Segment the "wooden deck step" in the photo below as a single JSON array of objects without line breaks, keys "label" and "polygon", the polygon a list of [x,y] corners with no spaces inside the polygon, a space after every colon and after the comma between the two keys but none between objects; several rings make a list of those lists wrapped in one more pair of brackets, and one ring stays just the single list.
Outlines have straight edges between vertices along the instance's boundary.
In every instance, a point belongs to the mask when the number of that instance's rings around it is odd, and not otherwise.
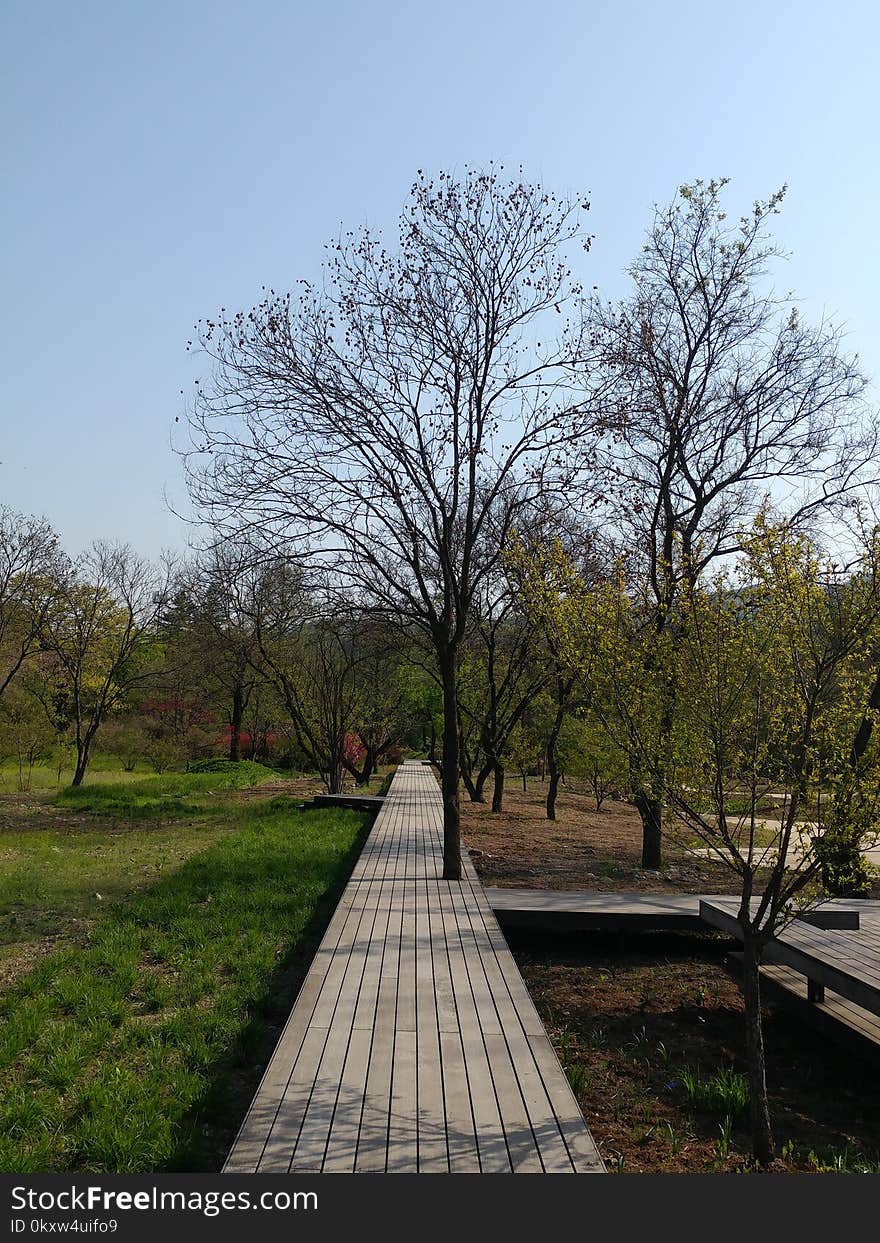
[{"label": "wooden deck step", "polygon": [[[766,964],[761,967],[762,995],[766,1001],[783,1006],[824,1037],[873,1062],[880,1058],[880,1018],[830,991],[826,991],[824,1001],[816,1002],[809,1000],[806,978],[792,968],[777,964]],[[739,978],[742,973],[742,953],[736,952],[727,955],[726,962],[731,972]]]},{"label": "wooden deck step", "polygon": [[698,895],[680,894],[628,893],[488,887],[483,891],[502,927],[552,931],[604,931],[707,930],[707,926],[700,916]]}]

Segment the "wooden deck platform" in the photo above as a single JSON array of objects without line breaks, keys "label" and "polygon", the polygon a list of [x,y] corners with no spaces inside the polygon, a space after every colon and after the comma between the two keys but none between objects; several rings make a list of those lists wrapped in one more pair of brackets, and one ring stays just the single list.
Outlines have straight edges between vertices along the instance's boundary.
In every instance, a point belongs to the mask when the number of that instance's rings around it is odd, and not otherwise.
[{"label": "wooden deck platform", "polygon": [[314,808],[325,807],[342,807],[354,810],[368,812],[375,814],[380,810],[384,802],[384,796],[364,794],[355,792],[346,794],[320,794],[315,796],[307,806]]},{"label": "wooden deck platform", "polygon": [[[793,1008],[804,1022],[856,1051],[875,1055],[880,1053],[880,902],[868,900],[836,900],[827,906],[858,914],[858,928],[818,928],[802,922],[793,922],[768,944],[761,970],[768,999],[781,1001]],[[712,898],[701,901],[702,915],[714,926],[734,933],[736,900]]]},{"label": "wooden deck platform", "polygon": [[[855,976],[859,998],[878,997],[871,982],[880,970],[880,902],[861,900],[834,900],[806,913],[783,934],[783,950],[776,949],[776,960],[762,966],[766,997],[792,1008],[806,1024],[863,1055],[880,1055],[880,1012],[827,988],[821,1000],[812,1000],[804,972],[814,961],[803,956],[807,950],[825,960],[825,968]],[[599,931],[628,932],[695,930],[713,928],[734,934],[737,899],[726,896],[578,891],[508,888],[488,888],[484,891],[503,928],[551,932]],[[741,955],[730,954],[730,964],[739,975]],[[796,954],[800,970],[784,963],[781,959]]]},{"label": "wooden deck platform", "polygon": [[462,882],[442,882],[441,804],[436,780],[428,767],[415,763],[401,765],[310,969],[284,1031],[223,1169],[231,1172],[603,1172],[604,1165],[469,859],[464,857]]},{"label": "wooden deck platform", "polygon": [[[823,1001],[810,1001],[806,978],[791,968],[775,964],[765,964],[761,968],[763,998],[792,1012],[807,1026],[811,1027],[824,1037],[874,1062],[880,1055],[880,1020],[877,1016],[827,989]],[[727,955],[728,965],[738,978],[742,974],[741,953]]]},{"label": "wooden deck platform", "polygon": [[552,931],[623,931],[706,930],[707,926],[699,914],[699,895],[573,891],[489,887],[484,892],[502,927]]},{"label": "wooden deck platform", "polygon": [[[826,905],[861,911],[860,928],[851,930],[819,928],[795,919],[766,945],[763,961],[792,969],[811,981],[819,989],[827,988],[865,1010],[880,1015],[880,903],[856,901],[835,900]],[[701,916],[710,924],[734,935],[739,934],[736,917],[738,898],[713,898],[700,901]]]}]

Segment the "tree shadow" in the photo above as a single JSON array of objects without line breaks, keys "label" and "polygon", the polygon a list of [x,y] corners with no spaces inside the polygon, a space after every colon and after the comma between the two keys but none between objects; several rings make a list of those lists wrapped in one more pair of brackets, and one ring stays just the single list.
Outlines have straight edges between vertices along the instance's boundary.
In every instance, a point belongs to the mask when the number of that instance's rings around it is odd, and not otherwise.
[{"label": "tree shadow", "polygon": [[346,855],[333,884],[323,895],[300,936],[279,961],[260,995],[250,1002],[250,1020],[241,1028],[235,1041],[204,1069],[205,1089],[175,1125],[178,1146],[162,1168],[175,1172],[210,1172],[220,1170],[263,1075],[325,932],[373,825],[373,817],[368,817]]}]

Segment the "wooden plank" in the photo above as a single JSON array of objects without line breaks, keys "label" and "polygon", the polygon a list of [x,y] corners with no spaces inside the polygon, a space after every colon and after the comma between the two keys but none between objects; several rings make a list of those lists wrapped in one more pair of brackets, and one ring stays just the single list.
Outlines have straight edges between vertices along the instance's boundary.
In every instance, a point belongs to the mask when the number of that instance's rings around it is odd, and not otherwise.
[{"label": "wooden plank", "polygon": [[385,1172],[387,1159],[390,1104],[392,1079],[394,1024],[396,1005],[396,982],[393,976],[382,975],[381,980],[375,1022],[373,1031],[358,1144],[354,1168],[356,1172]]},{"label": "wooden plank", "polygon": [[322,1172],[354,1172],[363,1112],[371,1047],[371,1029],[352,1029],[331,1127],[327,1140],[326,1151],[322,1167]]},{"label": "wooden plank", "polygon": [[386,1171],[390,1173],[399,1172],[418,1172],[417,1042],[417,1036],[414,1026],[403,1028],[398,1026],[395,1030],[389,1112]]},{"label": "wooden plank", "polygon": [[511,1168],[494,1079],[465,959],[449,885],[441,880],[437,883],[438,903],[443,923],[443,933],[456,1005],[458,1026],[463,1058],[463,1067],[468,1089],[481,1171],[489,1173],[489,1167],[500,1166],[502,1170]]},{"label": "wooden plank", "polygon": [[450,1170],[440,1042],[440,1030],[436,997],[429,885],[434,876],[430,850],[425,849],[421,855],[415,899],[416,1009],[417,1043],[417,1135],[418,1167],[419,1173],[444,1173]]},{"label": "wooden plank", "polygon": [[294,1067],[287,1082],[274,1123],[269,1133],[260,1159],[256,1166],[256,1173],[286,1173],[289,1169],[290,1162],[314,1085],[317,1071],[328,1034],[327,1030],[312,1026],[307,1029]]},{"label": "wooden plank", "polygon": [[[472,1173],[481,1171],[480,1151],[478,1146],[469,1085],[459,1031],[441,1030],[438,1034],[441,1060],[446,1144],[450,1171],[454,1173]],[[505,1144],[499,1121],[496,1132],[495,1172],[508,1172],[510,1168]],[[493,1166],[492,1154],[487,1153],[487,1166]]]}]

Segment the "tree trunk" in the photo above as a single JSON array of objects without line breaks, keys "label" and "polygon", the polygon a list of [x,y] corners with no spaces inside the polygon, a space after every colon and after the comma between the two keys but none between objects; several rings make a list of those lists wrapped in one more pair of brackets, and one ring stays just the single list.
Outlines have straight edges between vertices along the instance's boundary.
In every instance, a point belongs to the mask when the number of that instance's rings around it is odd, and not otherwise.
[{"label": "tree trunk", "polygon": [[555,821],[556,817],[556,804],[560,779],[560,773],[554,762],[549,768],[549,783],[546,804],[546,817],[550,820]]},{"label": "tree trunk", "polygon": [[241,729],[244,711],[244,698],[241,686],[236,684],[233,692],[232,709],[230,720],[231,731],[230,729],[229,761],[236,762],[240,759],[240,743]]},{"label": "tree trunk", "polygon": [[[565,716],[567,700],[571,693],[574,683],[574,678],[566,678],[557,672],[556,681],[556,710],[553,723],[547,740],[546,751],[546,760],[549,782],[546,804],[547,819],[556,821],[556,803],[560,779],[560,774],[557,757],[557,746]],[[544,780],[542,763],[542,782]]]},{"label": "tree trunk", "polygon": [[864,715],[856,732],[850,752],[850,766],[856,768],[863,757],[870,742],[873,730],[874,715],[880,708],[880,670],[876,677],[869,696],[867,705],[871,712]]},{"label": "tree trunk", "polygon": [[556,746],[559,739],[559,733],[562,729],[562,721],[563,715],[562,711],[557,711],[556,718],[553,722],[553,727],[547,739],[547,771],[549,775],[549,785],[547,789],[547,820],[556,820],[556,799],[559,792],[559,766],[556,755]]},{"label": "tree trunk", "polygon": [[477,789],[472,778],[472,766],[467,758],[464,735],[461,729],[461,722],[459,718],[459,767],[461,780],[472,802],[482,801],[477,794]]},{"label": "tree trunk", "polygon": [[556,817],[556,806],[560,777],[560,772],[557,760],[557,745],[564,714],[563,709],[558,709],[547,742],[546,753],[547,769],[549,777],[549,783],[546,802],[546,818],[555,821]]},{"label": "tree trunk", "polygon": [[492,763],[483,765],[478,775],[475,785],[475,796],[473,801],[483,803],[485,802],[485,783],[493,770]]},{"label": "tree trunk", "polygon": [[745,1007],[747,1057],[750,1089],[750,1107],[753,1155],[760,1164],[769,1164],[774,1158],[775,1153],[771,1126],[767,1093],[760,993],[760,949],[754,938],[747,934],[744,940],[743,967],[743,991]]},{"label": "tree trunk", "polygon": [[659,870],[662,865],[662,803],[641,790],[634,795],[633,802],[642,818],[643,842],[641,868],[651,870]]},{"label": "tree trunk", "polygon": [[502,764],[496,760],[493,765],[493,773],[494,783],[493,787],[492,808],[493,813],[500,813],[503,808],[503,799],[505,770]]},{"label": "tree trunk", "polygon": [[339,794],[343,792],[345,769],[343,754],[344,743],[332,749],[329,758],[328,770],[326,776],[327,790],[328,794]]},{"label": "tree trunk", "polygon": [[468,772],[467,767],[462,764],[460,771],[460,778],[467,792],[471,802],[480,802],[484,800],[478,796],[477,788],[470,773]]},{"label": "tree trunk", "polygon": [[87,768],[90,756],[90,751],[92,739],[91,735],[87,734],[83,740],[77,740],[77,757],[74,775],[72,781],[72,786],[78,786],[82,784]]},{"label": "tree trunk", "polygon": [[454,652],[443,652],[440,659],[443,688],[444,721],[443,726],[441,784],[443,812],[443,880],[461,880],[459,786],[459,741],[456,663]]},{"label": "tree trunk", "polygon": [[371,778],[376,769],[376,758],[372,749],[368,747],[366,751],[362,772],[358,784],[361,785],[368,785]]}]

